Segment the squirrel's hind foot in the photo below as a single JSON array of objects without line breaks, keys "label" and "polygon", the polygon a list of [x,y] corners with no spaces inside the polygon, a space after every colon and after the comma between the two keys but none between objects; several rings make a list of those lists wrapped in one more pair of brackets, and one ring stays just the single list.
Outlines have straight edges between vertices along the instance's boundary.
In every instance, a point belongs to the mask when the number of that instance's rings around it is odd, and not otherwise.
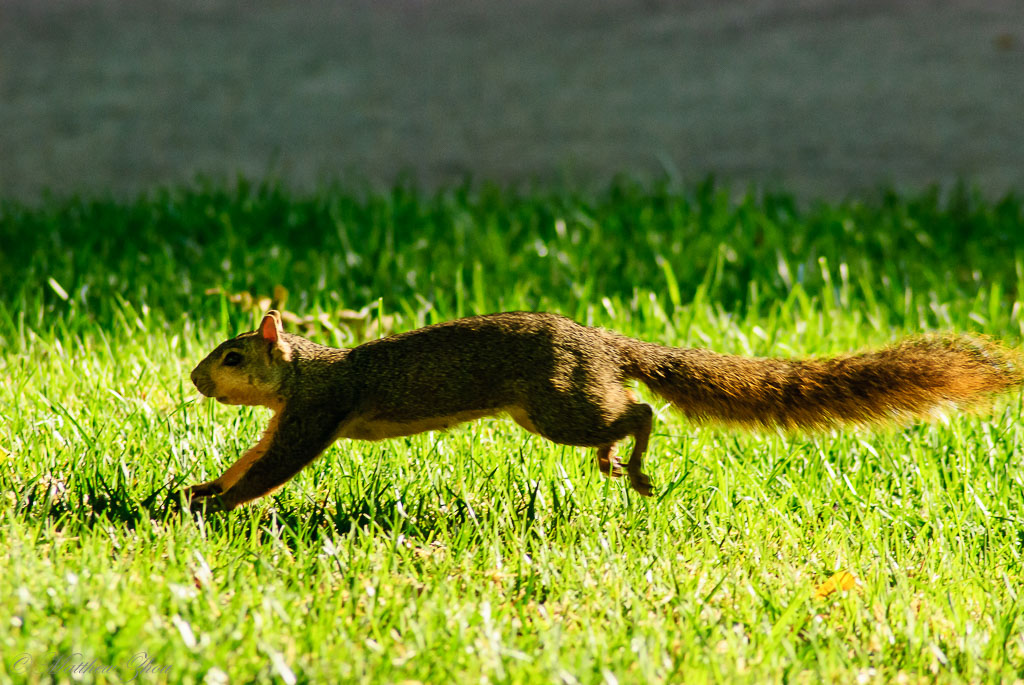
[{"label": "squirrel's hind foot", "polygon": [[650,479],[647,475],[641,472],[629,472],[631,487],[639,494],[646,497],[652,497],[655,491]]},{"label": "squirrel's hind foot", "polygon": [[616,478],[623,476],[624,472],[621,464],[616,457],[614,451],[614,445],[598,449],[597,456],[597,462],[600,472],[605,476]]}]

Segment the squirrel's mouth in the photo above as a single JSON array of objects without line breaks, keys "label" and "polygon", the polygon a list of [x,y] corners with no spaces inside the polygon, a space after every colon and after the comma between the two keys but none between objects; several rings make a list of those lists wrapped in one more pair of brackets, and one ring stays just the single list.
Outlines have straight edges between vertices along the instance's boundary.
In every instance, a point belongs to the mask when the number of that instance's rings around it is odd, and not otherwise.
[{"label": "squirrel's mouth", "polygon": [[194,384],[201,394],[207,397],[215,397],[215,387],[213,383],[205,379],[193,379]]}]

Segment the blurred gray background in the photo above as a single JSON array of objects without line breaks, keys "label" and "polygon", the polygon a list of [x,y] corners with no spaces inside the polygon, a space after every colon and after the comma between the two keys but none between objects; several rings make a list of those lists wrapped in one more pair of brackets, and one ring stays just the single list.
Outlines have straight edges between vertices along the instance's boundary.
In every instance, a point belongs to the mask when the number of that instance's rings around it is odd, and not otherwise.
[{"label": "blurred gray background", "polygon": [[462,180],[600,187],[620,173],[646,180],[666,175],[685,182],[713,174],[741,190],[750,186],[791,191],[804,198],[833,199],[872,193],[883,183],[904,191],[964,180],[993,195],[1024,189],[1024,2],[1017,0],[912,1],[740,0],[723,1],[583,0],[505,2],[492,0],[176,1],[0,0],[0,195],[33,200],[41,191],[134,194],[159,185],[189,183],[199,174],[218,180],[270,176],[303,190],[328,180],[388,186],[403,172],[426,188]]}]

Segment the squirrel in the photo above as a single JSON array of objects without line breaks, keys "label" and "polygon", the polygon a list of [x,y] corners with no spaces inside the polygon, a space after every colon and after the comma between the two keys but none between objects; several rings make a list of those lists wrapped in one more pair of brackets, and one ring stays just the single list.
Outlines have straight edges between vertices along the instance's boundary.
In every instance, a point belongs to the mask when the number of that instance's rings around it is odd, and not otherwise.
[{"label": "squirrel", "polygon": [[641,341],[550,313],[506,312],[458,319],[374,340],[350,349],[331,348],[285,332],[277,310],[264,315],[258,328],[223,342],[195,367],[190,378],[202,394],[229,405],[263,405],[275,412],[261,439],[217,479],[189,487],[183,494],[191,507],[230,510],[279,488],[338,439],[378,440],[444,429],[483,417],[506,414],[528,431],[563,445],[594,447],[600,472],[611,477],[624,475],[615,453],[615,444],[631,435],[634,443],[624,470],[634,491],[652,496],[652,483],[641,467],[652,429],[653,410],[623,384],[638,379],[691,419],[755,428],[816,429],[927,416],[943,408],[972,406],[995,394],[1024,384],[1024,375],[1014,353],[994,342],[965,335],[911,338],[882,350],[823,359],[796,360],[731,356],[702,349],[682,349]]}]

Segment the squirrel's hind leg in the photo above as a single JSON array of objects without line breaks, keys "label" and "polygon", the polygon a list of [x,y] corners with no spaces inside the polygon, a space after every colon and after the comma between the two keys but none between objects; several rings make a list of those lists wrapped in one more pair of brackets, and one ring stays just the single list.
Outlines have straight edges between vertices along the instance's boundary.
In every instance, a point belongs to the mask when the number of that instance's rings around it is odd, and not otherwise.
[{"label": "squirrel's hind leg", "polygon": [[653,496],[653,488],[649,477],[642,472],[642,460],[648,445],[653,422],[653,411],[649,404],[638,403],[631,407],[635,427],[632,432],[635,442],[630,458],[626,465],[631,485],[639,494],[646,496]]},{"label": "squirrel's hind leg", "polygon": [[[653,421],[653,411],[649,404],[633,401],[631,396],[625,395],[618,411],[613,413],[607,405],[602,406],[580,401],[580,397],[548,396],[534,398],[528,410],[530,422],[539,434],[559,444],[598,447],[597,461],[602,472],[615,477],[618,463],[614,456],[614,444],[631,435],[634,439],[634,445],[626,469],[632,488],[642,495],[651,497],[653,490],[650,479],[642,471],[643,456],[647,448]],[[607,418],[609,413],[618,414],[612,421]]]}]

